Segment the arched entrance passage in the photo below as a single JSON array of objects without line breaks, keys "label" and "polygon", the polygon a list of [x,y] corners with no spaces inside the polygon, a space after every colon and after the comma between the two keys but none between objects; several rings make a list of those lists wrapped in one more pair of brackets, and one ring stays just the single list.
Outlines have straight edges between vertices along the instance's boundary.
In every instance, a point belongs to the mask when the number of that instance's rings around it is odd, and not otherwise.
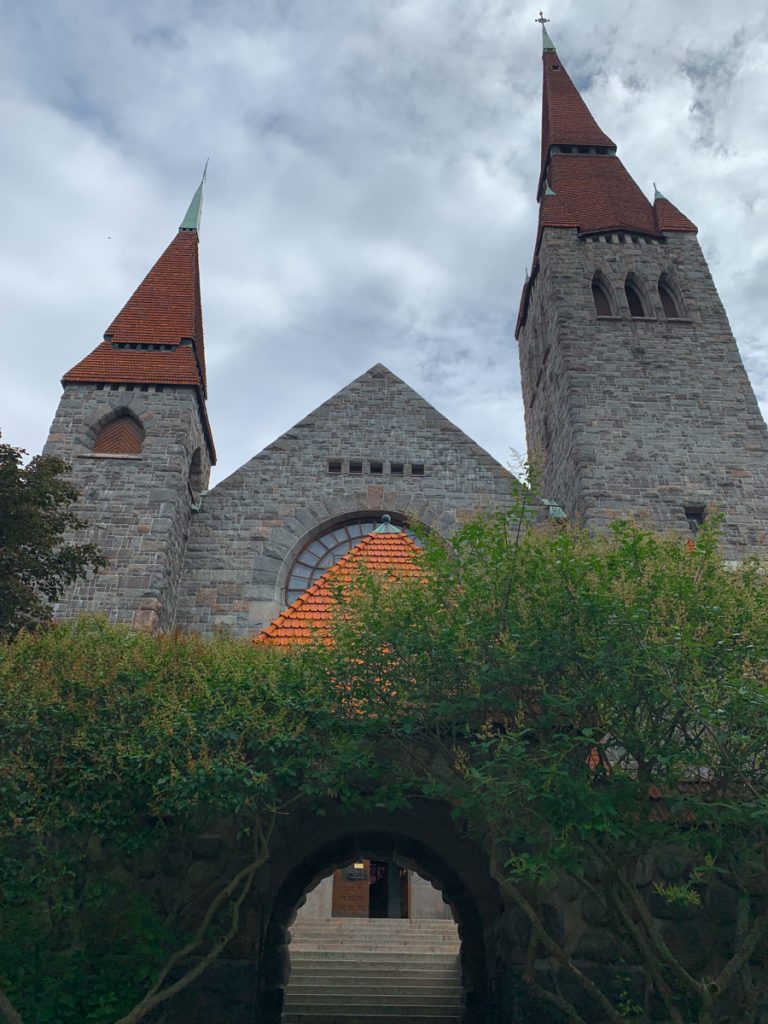
[{"label": "arched entrance passage", "polygon": [[476,1024],[487,1019],[488,998],[494,974],[496,921],[501,907],[498,891],[487,870],[487,860],[482,849],[459,834],[446,808],[423,800],[414,810],[391,813],[377,812],[353,818],[315,818],[289,830],[273,861],[271,906],[263,938],[259,980],[261,1011],[260,1020],[267,1024],[279,1024],[290,967],[290,927],[308,891],[335,868],[362,856],[390,861],[419,872],[439,888],[451,908],[459,927],[466,1024]]}]

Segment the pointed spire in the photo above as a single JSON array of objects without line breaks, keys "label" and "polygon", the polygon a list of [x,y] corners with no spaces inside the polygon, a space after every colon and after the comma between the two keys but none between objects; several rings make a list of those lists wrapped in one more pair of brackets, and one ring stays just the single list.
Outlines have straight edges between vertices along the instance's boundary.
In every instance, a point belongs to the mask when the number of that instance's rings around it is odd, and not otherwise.
[{"label": "pointed spire", "polygon": [[118,385],[188,386],[197,391],[212,458],[216,461],[205,411],[206,379],[203,326],[199,275],[198,228],[204,174],[187,215],[178,232],[105,332],[103,342],[63,376],[63,381]]},{"label": "pointed spire", "polygon": [[549,23],[550,19],[544,18],[543,11],[539,11],[539,18],[535,19],[536,22],[541,24],[542,30],[543,52],[554,51],[555,47],[546,29],[546,24]]},{"label": "pointed spire", "polygon": [[179,231],[195,231],[199,236],[203,197],[203,189],[207,176],[208,158],[205,164],[204,169],[200,183],[194,194],[185,216],[179,227]]},{"label": "pointed spire", "polygon": [[657,188],[656,182],[653,182],[654,192],[654,202],[660,199],[666,199],[662,192]]}]

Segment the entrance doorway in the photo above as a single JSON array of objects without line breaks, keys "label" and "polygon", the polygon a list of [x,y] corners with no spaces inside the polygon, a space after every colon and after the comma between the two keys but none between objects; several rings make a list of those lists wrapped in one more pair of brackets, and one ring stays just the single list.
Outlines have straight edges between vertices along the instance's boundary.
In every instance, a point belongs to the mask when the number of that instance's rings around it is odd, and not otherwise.
[{"label": "entrance doorway", "polygon": [[336,870],[333,876],[332,917],[373,918],[409,918],[410,911],[411,872],[390,861],[364,858]]}]

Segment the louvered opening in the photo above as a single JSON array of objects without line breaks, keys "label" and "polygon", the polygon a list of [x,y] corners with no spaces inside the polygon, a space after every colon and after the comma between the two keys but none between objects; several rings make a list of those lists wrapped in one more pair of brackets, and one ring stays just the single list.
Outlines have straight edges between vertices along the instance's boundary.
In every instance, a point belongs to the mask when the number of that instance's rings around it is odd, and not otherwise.
[{"label": "louvered opening", "polygon": [[102,427],[97,436],[93,450],[96,454],[141,454],[144,437],[144,431],[140,423],[132,416],[126,414],[113,419]]}]

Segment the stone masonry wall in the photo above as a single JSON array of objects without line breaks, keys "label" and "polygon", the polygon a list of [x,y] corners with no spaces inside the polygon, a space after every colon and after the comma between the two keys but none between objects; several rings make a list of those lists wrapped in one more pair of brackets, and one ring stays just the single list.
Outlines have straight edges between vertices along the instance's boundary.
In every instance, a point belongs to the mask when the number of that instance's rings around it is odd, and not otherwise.
[{"label": "stone masonry wall", "polygon": [[[663,242],[616,236],[581,239],[573,229],[546,229],[540,248],[540,269],[533,286],[527,320],[520,337],[520,361],[529,450],[544,454],[544,493],[589,527],[601,528],[617,517],[648,517],[653,525],[665,529],[688,530],[684,507],[716,506],[725,516],[725,555],[736,558],[768,546],[768,434],[723,308],[697,240],[693,234],[669,234]],[[596,270],[612,290],[616,316],[597,318],[590,286]],[[656,287],[661,273],[667,274],[682,301],[681,318],[666,319]],[[634,274],[650,316],[631,318],[623,287],[628,271]]]},{"label": "stone masonry wall", "polygon": [[[375,366],[324,404],[205,496],[200,512],[194,517],[183,570],[176,621],[178,628],[209,633],[223,627],[238,636],[253,636],[283,609],[286,578],[296,555],[311,538],[329,524],[368,510],[378,515],[385,511],[412,518],[446,535],[479,507],[509,507],[515,482],[510,473],[385,367]],[[340,460],[342,472],[329,473],[329,460]],[[350,473],[350,460],[361,460],[362,473]],[[391,462],[403,464],[403,475],[392,475]],[[383,473],[371,472],[371,462],[382,462]],[[423,476],[412,473],[412,465],[424,466]]]},{"label": "stone masonry wall", "polygon": [[[67,460],[72,466],[72,481],[81,493],[80,512],[90,525],[77,540],[96,543],[109,560],[108,568],[73,586],[56,608],[56,617],[69,618],[85,613],[103,613],[113,622],[127,622],[138,628],[164,627],[172,622],[180,571],[194,502],[200,498],[189,489],[190,464],[198,448],[202,462],[198,477],[206,484],[211,467],[202,429],[197,398],[193,388],[134,389],[86,384],[67,384],[63,393],[44,452]],[[128,411],[140,421],[146,433],[141,455],[97,455],[91,450],[98,431],[109,419]]]}]

